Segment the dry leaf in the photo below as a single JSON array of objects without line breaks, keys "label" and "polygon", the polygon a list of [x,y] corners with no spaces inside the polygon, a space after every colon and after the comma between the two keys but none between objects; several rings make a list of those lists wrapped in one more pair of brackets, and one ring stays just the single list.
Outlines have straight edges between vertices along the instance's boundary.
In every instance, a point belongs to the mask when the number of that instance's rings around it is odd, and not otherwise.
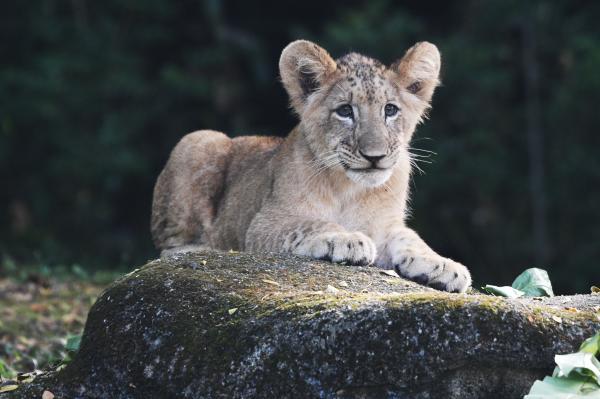
[{"label": "dry leaf", "polygon": [[554,316],[553,314],[552,319],[558,323],[562,323],[562,318],[558,316]]},{"label": "dry leaf", "polygon": [[347,287],[349,286],[347,282],[343,281],[339,281],[338,284],[339,286],[343,287]]},{"label": "dry leaf", "polygon": [[339,289],[331,285],[327,285],[325,292],[333,294],[335,294],[339,293]]},{"label": "dry leaf", "polygon": [[272,280],[267,279],[263,279],[262,281],[269,284],[279,286],[281,285],[277,282]]},{"label": "dry leaf", "polygon": [[268,298],[272,296],[272,293],[269,293],[267,294],[262,297],[261,297],[260,301],[263,301]]},{"label": "dry leaf", "polygon": [[38,303],[34,303],[30,305],[31,312],[32,311],[38,313],[44,312],[44,311],[48,310],[48,306],[44,304]]},{"label": "dry leaf", "polygon": [[594,286],[592,286],[591,289],[591,293],[594,294],[600,294],[600,287]]},{"label": "dry leaf", "polygon": [[70,314],[66,314],[61,317],[62,322],[67,323],[65,324],[70,324],[74,322],[79,319],[80,316],[78,314],[74,313],[68,313]]},{"label": "dry leaf", "polygon": [[390,276],[395,277],[400,277],[395,270],[387,269],[385,270],[381,270],[380,273]]},{"label": "dry leaf", "polygon": [[579,312],[579,310],[575,308],[571,307],[565,307],[564,309],[571,312]]},{"label": "dry leaf", "polygon": [[45,390],[42,395],[42,399],[54,399],[54,397],[55,397],[53,393],[47,390]]},{"label": "dry leaf", "polygon": [[18,387],[18,385],[14,384],[9,384],[1,386],[0,387],[0,393],[12,391],[17,389]]},{"label": "dry leaf", "polygon": [[238,309],[239,308],[232,308],[228,310],[229,315],[233,315]]},{"label": "dry leaf", "polygon": [[202,260],[201,262],[204,266],[205,264],[206,266],[207,262],[206,260]]}]

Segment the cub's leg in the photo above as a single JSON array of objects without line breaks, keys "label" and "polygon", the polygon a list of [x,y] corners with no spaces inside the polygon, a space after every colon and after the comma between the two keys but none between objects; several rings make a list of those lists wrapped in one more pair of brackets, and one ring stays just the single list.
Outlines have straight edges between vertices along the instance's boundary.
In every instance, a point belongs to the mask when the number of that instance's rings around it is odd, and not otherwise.
[{"label": "cub's leg", "polygon": [[[290,218],[283,213],[278,217],[276,213],[264,214],[259,213],[252,222],[247,232],[245,244],[246,249],[254,251],[286,252],[339,263],[343,262],[353,265],[367,265],[374,262],[376,255],[376,247],[373,241],[363,233],[346,231],[342,226],[330,222],[297,218]],[[285,218],[285,223],[280,222]]]},{"label": "cub's leg", "polygon": [[212,224],[222,193],[231,145],[231,139],[219,132],[206,130],[191,133],[183,137],[173,150],[167,163],[156,183],[153,197],[151,229],[155,245],[165,254],[189,250],[208,243],[206,235]]},{"label": "cub's leg", "polygon": [[393,268],[401,275],[422,284],[441,290],[452,292],[465,292],[471,284],[471,277],[467,268],[461,264],[450,259],[441,256],[434,251],[411,229],[404,227],[389,230],[382,238],[379,255],[375,263],[380,267]]}]

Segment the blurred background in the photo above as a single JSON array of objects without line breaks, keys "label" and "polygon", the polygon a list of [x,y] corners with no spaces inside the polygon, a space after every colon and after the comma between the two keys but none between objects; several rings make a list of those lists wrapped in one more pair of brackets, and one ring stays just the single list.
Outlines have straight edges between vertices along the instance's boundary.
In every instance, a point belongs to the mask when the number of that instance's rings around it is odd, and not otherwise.
[{"label": "blurred background", "polygon": [[287,96],[278,80],[278,57],[285,44],[299,38],[314,40],[336,57],[356,50],[391,64],[415,41],[427,40],[437,44],[443,56],[442,85],[435,94],[430,120],[418,129],[413,146],[438,153],[414,175],[411,224],[436,250],[471,267],[476,287],[487,283],[508,286],[520,271],[533,266],[547,269],[558,293],[587,293],[600,274],[600,132],[600,2],[572,0],[540,1],[493,0],[481,1],[314,1],[290,2],[127,0],[41,0],[4,3],[0,17],[0,273],[38,264],[48,269],[75,265],[78,270],[128,270],[157,255],[150,242],[149,223],[153,184],[175,143],[186,133],[203,128],[222,130],[232,136],[249,134],[286,135],[298,122],[289,110]]}]

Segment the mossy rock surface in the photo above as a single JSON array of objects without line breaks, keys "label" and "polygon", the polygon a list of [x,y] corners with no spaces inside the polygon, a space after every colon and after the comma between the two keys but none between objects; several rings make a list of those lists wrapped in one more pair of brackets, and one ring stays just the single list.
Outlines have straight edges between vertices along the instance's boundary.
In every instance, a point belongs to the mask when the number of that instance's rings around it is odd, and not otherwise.
[{"label": "mossy rock surface", "polygon": [[153,261],[117,281],[104,292],[90,311],[79,353],[73,362],[58,373],[49,373],[5,396],[11,398],[40,398],[44,388],[53,392],[57,398],[448,398],[517,398],[526,393],[534,380],[552,372],[554,354],[576,351],[581,341],[600,328],[600,295],[581,295],[540,300],[499,298],[477,294],[451,294],[435,291],[369,267],[352,267],[308,260],[287,255],[211,252],[181,255]]}]

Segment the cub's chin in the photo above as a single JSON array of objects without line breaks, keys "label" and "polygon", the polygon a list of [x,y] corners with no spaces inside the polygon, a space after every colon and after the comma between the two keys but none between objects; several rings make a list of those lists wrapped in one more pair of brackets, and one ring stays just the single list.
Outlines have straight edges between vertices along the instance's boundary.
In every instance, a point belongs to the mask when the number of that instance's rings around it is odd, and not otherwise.
[{"label": "cub's chin", "polygon": [[354,182],[365,187],[370,188],[378,187],[384,184],[390,177],[392,173],[392,168],[382,169],[368,168],[370,169],[346,169],[346,175]]}]

